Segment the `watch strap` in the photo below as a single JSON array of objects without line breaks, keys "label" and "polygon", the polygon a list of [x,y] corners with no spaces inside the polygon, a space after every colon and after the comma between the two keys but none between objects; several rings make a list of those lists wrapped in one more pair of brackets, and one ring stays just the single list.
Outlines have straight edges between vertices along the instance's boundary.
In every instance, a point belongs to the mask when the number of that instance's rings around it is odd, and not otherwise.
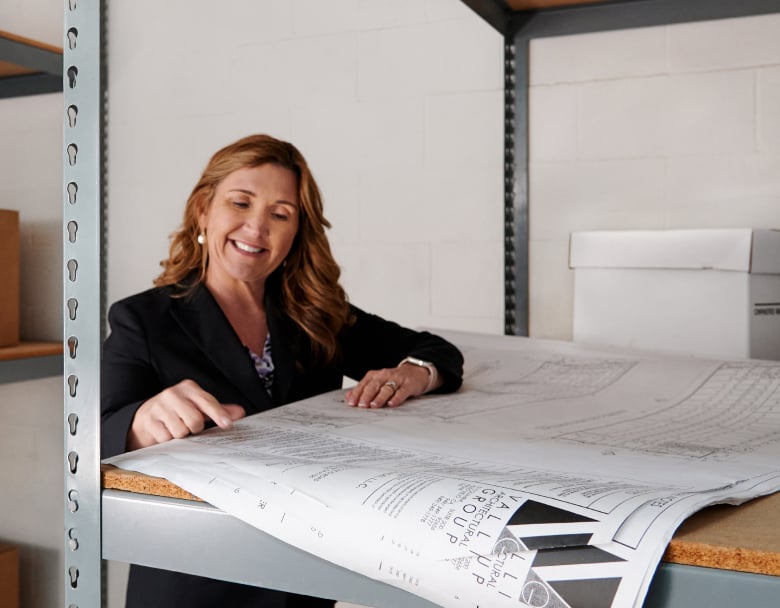
[{"label": "watch strap", "polygon": [[426,368],[429,374],[428,382],[422,394],[429,392],[435,383],[438,377],[438,372],[435,365],[433,363],[411,356],[406,356],[398,365],[398,367],[405,364],[409,364],[421,367]]}]

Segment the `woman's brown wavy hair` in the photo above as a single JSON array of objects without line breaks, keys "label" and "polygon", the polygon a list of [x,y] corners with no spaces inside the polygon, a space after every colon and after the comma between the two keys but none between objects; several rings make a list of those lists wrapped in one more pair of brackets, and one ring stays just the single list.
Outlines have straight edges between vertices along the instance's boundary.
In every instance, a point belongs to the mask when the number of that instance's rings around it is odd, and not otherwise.
[{"label": "woman's brown wavy hair", "polygon": [[231,173],[242,168],[251,168],[270,163],[289,169],[296,175],[298,184],[299,226],[293,245],[285,263],[267,280],[267,287],[279,292],[268,294],[277,298],[282,309],[305,333],[311,341],[314,360],[328,363],[338,356],[337,337],[342,328],[350,322],[350,312],[346,295],[339,283],[340,269],[333,258],[325,231],[331,225],[324,216],[320,191],[303,156],[293,145],[263,134],[245,137],[221,149],[213,155],[188,199],[181,227],[171,235],[169,257],[161,262],[164,271],[153,281],[156,286],[177,286],[185,294],[204,281],[208,264],[207,248],[198,244],[199,218],[212,203],[218,184]]}]

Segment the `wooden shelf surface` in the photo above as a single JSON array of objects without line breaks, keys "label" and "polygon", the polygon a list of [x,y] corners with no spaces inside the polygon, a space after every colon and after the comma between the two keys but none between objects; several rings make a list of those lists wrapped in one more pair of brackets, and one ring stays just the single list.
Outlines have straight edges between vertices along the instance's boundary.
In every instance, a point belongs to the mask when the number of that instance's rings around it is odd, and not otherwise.
[{"label": "wooden shelf surface", "polygon": [[0,30],[0,38],[4,38],[15,42],[19,42],[26,45],[61,54],[63,53],[62,47],[59,47],[14,34],[6,31]]},{"label": "wooden shelf surface", "polygon": [[14,346],[0,347],[0,361],[6,361],[29,358],[58,355],[63,353],[63,344],[60,342],[21,342]]},{"label": "wooden shelf surface", "polygon": [[738,506],[728,505],[717,505],[705,508],[684,521],[676,532],[665,553],[664,561],[681,564],[780,576],[780,492],[755,499]]},{"label": "wooden shelf surface", "polygon": [[[39,50],[62,55],[63,49],[59,47],[0,30],[0,38],[10,42],[24,45]],[[0,60],[0,78],[33,74],[41,71],[9,61]]]}]

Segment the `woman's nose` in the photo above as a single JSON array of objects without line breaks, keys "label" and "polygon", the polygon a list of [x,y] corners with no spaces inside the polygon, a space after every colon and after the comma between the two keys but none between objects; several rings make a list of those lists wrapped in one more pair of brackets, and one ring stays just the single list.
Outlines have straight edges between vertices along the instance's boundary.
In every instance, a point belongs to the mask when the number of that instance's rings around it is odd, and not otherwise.
[{"label": "woman's nose", "polygon": [[253,234],[264,234],[267,230],[268,223],[267,220],[267,214],[258,209],[258,210],[250,214],[245,220],[245,227]]}]

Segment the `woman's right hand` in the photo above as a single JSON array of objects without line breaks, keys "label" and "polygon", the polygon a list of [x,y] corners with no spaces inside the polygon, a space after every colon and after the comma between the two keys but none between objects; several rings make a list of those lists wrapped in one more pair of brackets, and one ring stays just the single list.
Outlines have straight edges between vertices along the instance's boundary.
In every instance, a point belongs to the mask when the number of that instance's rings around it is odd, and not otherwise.
[{"label": "woman's right hand", "polygon": [[174,438],[180,438],[199,433],[204,429],[206,420],[212,419],[220,428],[229,428],[233,422],[246,415],[244,408],[238,405],[222,405],[209,393],[204,390],[193,380],[184,380],[162,391],[142,404],[137,410],[128,434],[127,449],[134,450],[170,440]]}]

